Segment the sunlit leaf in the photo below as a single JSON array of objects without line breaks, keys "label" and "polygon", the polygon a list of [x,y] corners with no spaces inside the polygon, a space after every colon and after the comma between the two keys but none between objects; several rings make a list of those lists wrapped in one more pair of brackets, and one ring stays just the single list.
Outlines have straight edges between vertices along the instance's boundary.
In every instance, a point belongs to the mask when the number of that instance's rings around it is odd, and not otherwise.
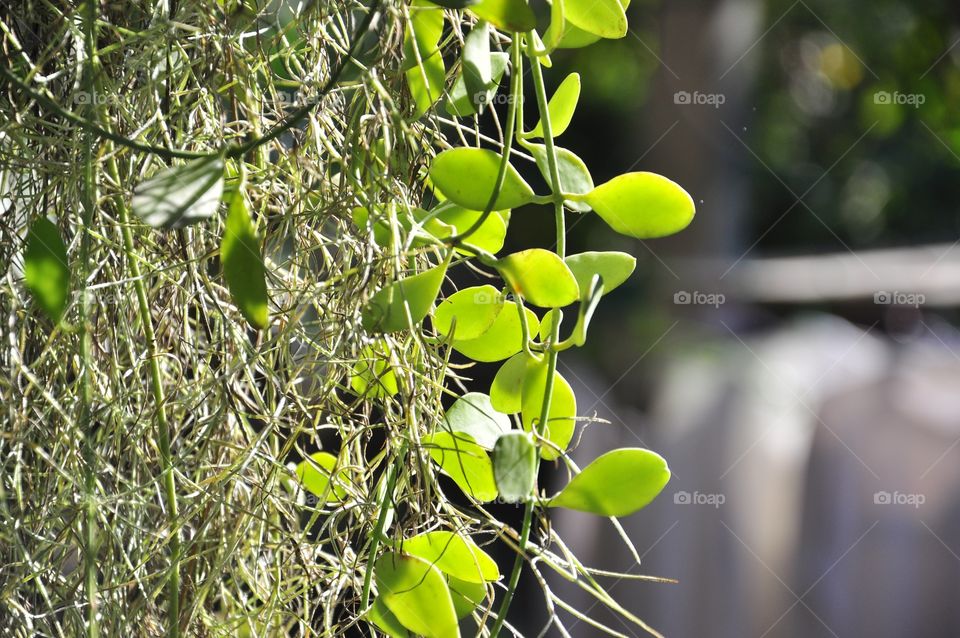
[{"label": "sunlit leaf", "polygon": [[554,460],[566,449],[574,433],[577,413],[577,403],[572,389],[565,379],[558,373],[554,373],[551,400],[547,423],[541,427],[541,417],[548,371],[547,360],[528,361],[522,388],[522,420],[524,429],[529,432],[537,431],[553,445],[541,445],[541,457],[547,460]]},{"label": "sunlit leaf", "polygon": [[[585,195],[594,189],[594,183],[588,169],[582,159],[567,149],[559,147],[555,147],[558,172],[561,192],[581,195]],[[549,160],[546,145],[528,143],[526,146],[534,157],[538,167],[547,183],[552,185],[552,178],[549,166]],[[576,201],[567,199],[564,203],[566,207],[579,212],[586,212],[590,210],[589,205],[582,201]]]},{"label": "sunlit leaf", "polygon": [[611,451],[599,457],[577,474],[563,490],[549,501],[550,507],[562,507],[607,516],[625,516],[633,513],[647,505],[658,495],[669,480],[671,473],[664,459],[653,451],[637,448],[624,448]]},{"label": "sunlit leaf", "polygon": [[220,249],[224,275],[233,301],[251,326],[258,329],[266,328],[269,322],[268,303],[268,295],[260,242],[250,217],[242,191],[236,191],[231,198]]},{"label": "sunlit leaf", "polygon": [[492,52],[490,56],[491,74],[492,78],[490,82],[479,95],[468,91],[463,72],[459,75],[448,92],[448,99],[446,103],[446,109],[449,114],[459,117],[464,117],[475,114],[483,104],[490,104],[499,86],[502,76],[508,65],[509,59],[509,54],[502,52]]},{"label": "sunlit leaf", "polygon": [[296,466],[296,474],[301,485],[304,489],[325,502],[335,502],[343,499],[346,495],[342,473],[338,472],[337,477],[331,486],[331,476],[338,463],[337,457],[329,453],[320,451],[313,454]]},{"label": "sunlit leaf", "polygon": [[445,336],[455,329],[455,338],[462,340],[467,340],[477,338],[489,329],[503,308],[503,300],[499,290],[490,285],[465,288],[444,299],[437,307],[433,316],[433,324],[438,333]]},{"label": "sunlit leaf", "polygon": [[393,553],[386,553],[376,560],[374,572],[379,598],[402,625],[414,633],[430,638],[460,638],[456,614],[448,585],[438,569],[420,558]]},{"label": "sunlit leaf", "polygon": [[405,34],[403,67],[410,92],[416,106],[415,117],[421,116],[442,96],[446,77],[445,65],[438,47],[443,28],[444,15],[442,10],[423,2],[419,2],[411,6],[411,17]]},{"label": "sunlit leaf", "polygon": [[673,181],[657,174],[646,172],[636,172],[621,175],[597,187],[586,196],[575,198],[587,202],[602,219],[614,230],[624,235],[636,238],[657,238],[675,233],[686,227],[694,219],[695,205],[689,194]]},{"label": "sunlit leaf", "polygon": [[472,437],[463,433],[452,434],[443,430],[423,438],[423,442],[431,457],[441,468],[465,493],[482,502],[491,501],[497,497],[497,490],[493,475],[492,463],[487,452],[473,441]]},{"label": "sunlit leaf", "polygon": [[139,185],[135,190],[131,201],[131,208],[134,214],[152,227],[178,228],[201,221],[215,214],[218,208],[223,191],[225,165],[222,157],[215,156],[193,160],[184,164],[164,169]]},{"label": "sunlit leaf", "polygon": [[[580,75],[576,73],[571,73],[564,79],[548,102],[548,113],[550,117],[551,131],[554,138],[562,134],[570,124],[578,103],[581,87]],[[530,138],[542,138],[544,134],[541,120],[535,127],[523,136]]]},{"label": "sunlit leaf", "polygon": [[473,96],[484,95],[493,78],[492,71],[489,30],[486,22],[480,20],[467,35],[464,40],[462,59],[463,76],[468,93]]},{"label": "sunlit leaf", "polygon": [[501,498],[507,502],[520,502],[528,500],[533,493],[537,471],[536,446],[528,433],[512,431],[504,434],[497,440],[492,457],[496,484]]},{"label": "sunlit leaf", "polygon": [[486,449],[492,449],[500,435],[509,430],[511,426],[509,417],[493,408],[489,395],[477,392],[470,392],[459,398],[445,414],[446,429],[451,431],[469,434],[477,444]]},{"label": "sunlit leaf", "polygon": [[448,577],[448,583],[458,619],[461,619],[471,614],[477,606],[481,604],[487,596],[487,588],[485,584],[468,582],[452,577]]},{"label": "sunlit leaf", "polygon": [[386,348],[382,342],[378,342],[376,346],[365,346],[361,351],[360,356],[354,364],[350,380],[351,389],[359,396],[367,396],[373,398],[384,398],[398,394],[398,387],[395,373],[390,365],[388,355],[377,350]]},{"label": "sunlit leaf", "polygon": [[28,232],[26,248],[24,255],[24,269],[25,283],[36,302],[43,311],[55,324],[59,322],[67,305],[70,286],[70,274],[66,248],[56,225],[44,216],[36,220]]},{"label": "sunlit leaf", "polygon": [[564,306],[576,301],[580,295],[576,280],[563,260],[555,253],[542,249],[528,249],[504,257],[497,261],[496,268],[514,291],[533,305],[551,308]]},{"label": "sunlit leaf", "polygon": [[525,32],[536,28],[536,19],[533,12],[525,0],[481,0],[477,4],[470,6],[468,10],[479,18],[488,21],[498,28],[506,31],[517,32]]},{"label": "sunlit leaf", "polygon": [[[470,210],[485,210],[493,194],[502,155],[488,149],[459,147],[444,151],[434,158],[429,174],[434,185],[451,201]],[[532,201],[534,193],[530,186],[526,183],[513,166],[508,164],[503,185],[493,205],[493,209],[498,210],[519,207]]]},{"label": "sunlit leaf", "polygon": [[[491,213],[484,220],[482,224],[463,241],[465,245],[478,248],[492,254],[497,253],[503,246],[507,231],[507,225],[500,214]],[[432,212],[436,214],[436,219],[444,224],[455,228],[457,233],[465,233],[482,217],[482,212],[467,209],[448,201],[440,204]]]},{"label": "sunlit leaf", "polygon": [[419,557],[432,564],[443,573],[467,582],[476,583],[499,580],[500,574],[496,562],[468,537],[445,530],[440,530],[423,533],[403,541],[401,547],[404,553]]},{"label": "sunlit leaf", "polygon": [[580,288],[581,298],[587,298],[590,290],[590,282],[594,274],[600,275],[603,283],[603,294],[606,294],[626,281],[635,269],[636,259],[628,253],[613,251],[589,251],[565,257],[565,261],[576,279]]},{"label": "sunlit leaf", "polygon": [[409,633],[396,617],[386,606],[378,596],[373,602],[370,609],[367,613],[367,618],[390,638],[409,638]]},{"label": "sunlit leaf", "polygon": [[520,352],[507,360],[500,368],[495,376],[490,389],[491,404],[494,409],[507,414],[519,413],[522,409],[521,396],[522,383],[526,372],[526,367],[530,357],[524,352]]},{"label": "sunlit leaf", "polygon": [[565,0],[565,17],[568,22],[588,32],[604,38],[620,38],[626,35],[628,28],[627,20],[624,9],[619,0]]},{"label": "sunlit leaf", "polygon": [[[475,361],[482,362],[490,362],[503,360],[516,354],[523,349],[523,341],[522,330],[519,317],[518,305],[513,301],[505,304],[494,322],[487,331],[475,339],[469,340],[455,340],[452,345],[454,349]],[[539,328],[539,322],[535,314],[528,308],[524,308],[530,336],[534,335]]]},{"label": "sunlit leaf", "polygon": [[409,328],[418,323],[428,314],[439,292],[446,270],[446,264],[442,264],[423,272],[400,280],[387,285],[374,294],[363,309],[362,322],[365,330],[376,332],[391,332]]}]

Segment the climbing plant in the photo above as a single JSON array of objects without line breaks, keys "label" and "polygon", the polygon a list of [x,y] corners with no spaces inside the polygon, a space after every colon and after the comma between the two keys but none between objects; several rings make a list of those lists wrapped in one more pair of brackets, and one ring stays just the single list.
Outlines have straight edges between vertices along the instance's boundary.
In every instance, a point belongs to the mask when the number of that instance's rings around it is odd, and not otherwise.
[{"label": "climbing plant", "polygon": [[[4,401],[10,406],[0,489],[4,562],[17,566],[1,578],[0,615],[16,622],[15,635],[119,633],[139,625],[165,635],[338,635],[360,626],[392,636],[498,635],[504,630],[523,568],[532,569],[544,588],[549,622],[565,634],[558,609],[597,624],[552,594],[540,570],[549,567],[637,626],[656,633],[603,589],[596,572],[573,557],[546,522],[557,507],[618,519],[651,503],[671,476],[664,458],[647,449],[614,449],[579,469],[567,455],[581,417],[572,387],[557,370],[558,355],[585,343],[597,304],[631,275],[636,260],[627,253],[600,250],[567,255],[567,218],[594,214],[627,238],[649,239],[676,233],[692,221],[694,202],[679,185],[655,173],[631,171],[596,186],[584,161],[556,141],[573,121],[580,92],[579,75],[568,75],[549,96],[543,74],[556,51],[627,34],[626,3],[619,0],[554,0],[540,17],[525,0],[419,0],[287,5],[220,0],[143,3],[126,12],[90,1],[74,7],[25,2],[20,17],[3,16],[5,123],[0,126],[5,211],[4,242],[22,249],[7,278]],[[502,254],[511,217],[527,206],[549,206],[554,212],[553,246]],[[544,461],[567,468],[568,483],[554,495],[537,486]],[[488,392],[465,391],[471,365],[500,365]],[[485,505],[495,501],[523,506],[519,530],[499,520]],[[473,272],[488,282],[453,290],[454,272]],[[516,553],[511,565],[498,565],[489,550],[499,543]],[[537,123],[526,126],[525,96],[532,95]],[[547,189],[540,194],[529,182],[530,168],[539,172]],[[481,132],[480,120],[494,122],[497,138]],[[27,493],[44,503],[32,512]]]}]

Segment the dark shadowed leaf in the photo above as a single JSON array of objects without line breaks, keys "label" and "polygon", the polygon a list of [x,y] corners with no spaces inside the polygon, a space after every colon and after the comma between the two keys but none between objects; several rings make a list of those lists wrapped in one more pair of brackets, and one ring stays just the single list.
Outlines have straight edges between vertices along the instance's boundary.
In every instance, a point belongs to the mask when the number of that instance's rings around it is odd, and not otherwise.
[{"label": "dark shadowed leaf", "polygon": [[248,211],[243,193],[238,191],[232,196],[221,245],[221,256],[225,279],[235,304],[250,324],[259,330],[267,327],[269,319],[268,310],[268,295],[266,286],[265,269],[261,253],[261,246]]},{"label": "dark shadowed leaf", "polygon": [[501,498],[508,502],[520,502],[528,500],[533,493],[537,470],[536,447],[529,433],[513,431],[503,434],[497,441],[492,455],[495,481]]}]

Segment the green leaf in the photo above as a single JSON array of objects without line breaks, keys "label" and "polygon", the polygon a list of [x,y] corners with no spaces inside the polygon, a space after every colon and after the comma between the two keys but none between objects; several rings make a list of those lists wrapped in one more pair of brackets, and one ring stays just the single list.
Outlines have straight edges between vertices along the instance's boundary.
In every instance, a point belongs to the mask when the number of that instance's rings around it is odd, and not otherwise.
[{"label": "green leaf", "polygon": [[563,317],[563,312],[559,309],[554,309],[554,310],[545,314],[541,323],[539,334],[540,340],[544,342],[552,338],[554,317],[558,316],[558,322],[562,325]]},{"label": "green leaf", "polygon": [[533,12],[525,0],[482,0],[476,4],[471,6],[467,9],[479,18],[488,21],[498,28],[506,31],[517,32],[525,32],[536,28],[536,19]]},{"label": "green leaf", "polygon": [[502,365],[495,376],[490,389],[491,406],[498,411],[508,414],[519,413],[522,408],[521,389],[530,357],[524,352],[520,352],[509,359]]},{"label": "green leaf", "polygon": [[[522,328],[520,323],[518,305],[514,302],[508,302],[504,307],[488,330],[478,338],[470,340],[455,340],[452,344],[454,349],[473,360],[480,362],[492,362],[506,359],[520,352],[523,348]],[[534,313],[528,308],[524,308],[530,336],[535,335],[539,327],[539,321]]]},{"label": "green leaf", "polygon": [[493,78],[488,24],[483,21],[479,21],[465,38],[462,57],[463,76],[468,93],[472,96],[484,95]]},{"label": "green leaf", "polygon": [[55,324],[59,322],[66,308],[70,290],[70,274],[66,248],[56,225],[44,216],[36,220],[28,232],[26,248],[24,255],[24,273],[26,286],[41,309]]},{"label": "green leaf", "polygon": [[670,478],[671,474],[666,462],[661,456],[649,450],[637,448],[624,448],[611,451],[597,458],[572,479],[564,489],[550,500],[550,507],[562,507],[607,516],[626,516],[635,512],[647,505],[659,494]]},{"label": "green leaf", "polygon": [[386,348],[384,342],[378,342],[373,346],[366,346],[361,350],[361,354],[354,365],[350,381],[351,387],[358,396],[368,396],[372,398],[386,398],[397,394],[399,390],[395,374],[389,363],[389,356],[384,352]]},{"label": "green leaf", "polygon": [[557,254],[547,250],[534,248],[514,253],[498,260],[496,264],[497,269],[513,290],[517,294],[536,306],[551,308],[561,307],[575,302],[579,297],[579,291],[576,280],[568,267]]},{"label": "green leaf", "polygon": [[419,558],[393,553],[386,553],[376,561],[374,571],[379,597],[400,623],[412,632],[430,638],[448,638],[460,636],[456,615],[448,585],[438,569]]},{"label": "green leaf", "polygon": [[344,478],[340,470],[331,487],[331,475],[338,463],[337,457],[329,453],[320,451],[313,454],[296,466],[296,474],[300,483],[303,488],[319,498],[325,503],[336,502],[345,498],[346,494],[344,487]]},{"label": "green leaf", "polygon": [[577,280],[581,294],[581,299],[587,299],[590,291],[590,282],[594,274],[601,276],[603,284],[603,294],[606,294],[626,281],[635,269],[636,259],[631,255],[623,252],[611,251],[589,251],[569,256],[564,260]]},{"label": "green leaf", "polygon": [[[494,190],[502,155],[488,149],[460,147],[443,151],[433,161],[429,174],[434,186],[451,201],[467,209],[482,211],[486,209]],[[534,197],[534,192],[512,165],[508,165],[503,185],[493,205],[493,210],[512,209],[531,202]]]},{"label": "green leaf", "polygon": [[448,583],[458,619],[462,619],[472,613],[476,607],[482,603],[487,595],[487,589],[485,584],[481,583],[473,583],[465,581],[452,577],[448,577]]},{"label": "green leaf", "polygon": [[[594,184],[588,169],[582,159],[567,149],[559,147],[555,147],[561,192],[565,194],[585,195],[594,189]],[[525,145],[534,157],[538,167],[547,183],[552,185],[552,180],[546,146],[538,144],[529,143]],[[567,199],[564,203],[568,208],[580,212],[587,212],[591,209],[586,203]]]},{"label": "green leaf", "polygon": [[614,230],[624,235],[640,239],[661,237],[675,233],[686,227],[693,219],[695,212],[694,202],[688,193],[673,181],[657,174],[646,172],[635,172],[621,175],[597,187],[585,196],[576,198],[588,203],[601,218]]},{"label": "green leaf", "polygon": [[499,580],[500,574],[496,562],[471,539],[449,531],[440,530],[423,533],[403,541],[401,547],[403,552],[420,558],[432,564],[443,573],[467,582],[476,583]]},{"label": "green leaf", "polygon": [[498,290],[490,285],[484,285],[465,288],[444,299],[437,307],[433,316],[433,325],[438,333],[445,336],[455,330],[454,336],[462,341],[479,337],[490,328],[503,308],[503,300]]},{"label": "green leaf", "polygon": [[390,638],[409,638],[409,633],[396,617],[386,606],[378,596],[374,601],[370,609],[367,613],[368,620],[372,622]]},{"label": "green leaf", "polygon": [[511,424],[509,417],[493,408],[490,397],[485,394],[477,392],[470,392],[459,398],[446,413],[445,418],[447,430],[469,434],[477,444],[486,449],[492,449],[500,435],[510,430]]},{"label": "green leaf", "polygon": [[420,117],[442,96],[446,78],[446,71],[444,62],[438,46],[442,33],[445,15],[441,9],[422,3],[416,3],[411,8],[411,17],[407,27],[404,42],[404,58],[403,67],[410,92],[416,106],[415,117]]},{"label": "green leaf", "polygon": [[[502,216],[498,214],[491,213],[475,231],[464,241],[465,245],[481,249],[492,254],[497,253],[503,246],[507,231],[507,225]],[[448,201],[440,204],[433,211],[436,215],[435,219],[446,225],[454,227],[457,233],[463,233],[470,229],[483,213],[479,211],[467,209]]]},{"label": "green leaf", "polygon": [[236,190],[231,199],[220,250],[224,275],[233,301],[251,326],[258,329],[265,329],[269,324],[268,306],[268,295],[260,243],[248,211],[243,193]]},{"label": "green leaf", "polygon": [[628,24],[624,9],[619,0],[565,0],[565,16],[568,22],[588,32],[604,38],[620,38],[626,35],[628,28]]},{"label": "green leaf", "polygon": [[482,502],[491,501],[498,496],[491,462],[486,451],[474,442],[468,434],[462,433],[453,434],[443,431],[439,431],[422,439],[431,457],[441,468],[465,493]]},{"label": "green leaf", "polygon": [[451,116],[464,117],[475,114],[480,106],[491,103],[509,62],[509,54],[502,52],[492,52],[490,58],[492,79],[480,95],[468,91],[463,72],[459,75],[448,92],[448,99],[446,103],[446,110]]},{"label": "green leaf", "polygon": [[[554,138],[560,136],[568,127],[572,119],[578,102],[581,89],[581,82],[579,73],[571,73],[564,79],[548,102],[548,113],[550,117],[551,131]],[[524,138],[543,138],[544,132],[540,120],[530,132],[524,134]]]},{"label": "green leaf", "polygon": [[220,156],[192,160],[185,164],[167,168],[142,183],[135,189],[131,202],[132,212],[152,227],[179,228],[201,221],[215,214],[218,208],[223,191],[225,163]]},{"label": "green leaf", "polygon": [[495,481],[501,498],[507,502],[525,502],[532,496],[535,484],[537,468],[537,453],[535,444],[528,433],[514,431],[503,434],[497,441],[492,455]]},{"label": "green leaf", "polygon": [[540,361],[528,361],[522,388],[522,420],[524,429],[529,432],[539,431],[542,437],[554,445],[541,447],[541,456],[546,460],[554,460],[566,449],[574,433],[577,413],[576,399],[572,389],[565,379],[558,373],[554,373],[552,397],[546,427],[540,427],[540,421],[549,366],[545,358]]},{"label": "green leaf", "polygon": [[551,2],[550,23],[543,39],[544,45],[548,52],[554,51],[557,47],[562,37],[564,24],[566,23],[565,16],[565,0],[554,0]]},{"label": "green leaf", "polygon": [[[410,328],[421,321],[429,312],[439,292],[447,267],[445,263],[421,273],[397,281],[387,285],[374,294],[363,309],[362,324],[365,330],[373,332],[392,332]],[[408,308],[410,317],[408,322],[407,312]]]}]

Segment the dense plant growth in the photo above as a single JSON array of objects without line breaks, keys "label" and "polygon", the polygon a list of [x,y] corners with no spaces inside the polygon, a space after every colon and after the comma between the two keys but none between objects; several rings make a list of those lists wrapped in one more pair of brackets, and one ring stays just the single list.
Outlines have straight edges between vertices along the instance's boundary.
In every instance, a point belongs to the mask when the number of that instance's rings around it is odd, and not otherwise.
[{"label": "dense plant growth", "polygon": [[[681,230],[694,217],[693,201],[678,185],[654,173],[626,173],[596,186],[584,162],[555,141],[571,123],[580,92],[579,76],[570,74],[549,97],[542,72],[554,50],[624,36],[628,25],[620,0],[553,0],[543,33],[525,0],[280,4],[269,10],[249,1],[100,4],[27,3],[4,17],[0,149],[5,216],[3,246],[11,266],[3,285],[4,436],[0,443],[1,614],[16,635],[121,635],[132,630],[166,635],[335,635],[368,626],[391,636],[501,634],[524,565],[542,582],[551,624],[564,633],[558,610],[595,623],[551,593],[540,569],[551,568],[642,628],[653,631],[605,592],[597,572],[575,560],[548,524],[551,508],[570,508],[612,518],[632,514],[653,500],[671,476],[663,458],[646,449],[614,449],[580,470],[567,456],[579,419],[575,394],[556,368],[561,351],[584,345],[595,308],[635,269],[632,255],[605,251],[565,254],[567,216],[596,214],[619,233],[636,238],[660,237]],[[555,217],[555,247],[500,255],[513,210],[529,205],[551,206]],[[500,366],[488,393],[464,391],[471,368],[450,358]],[[536,486],[541,461],[568,467],[569,483],[552,496]],[[496,500],[523,505],[520,530],[499,521],[484,504]],[[489,281],[444,294],[454,268]],[[513,565],[499,566],[486,550],[500,542],[516,551]],[[537,194],[516,163],[537,167],[549,190]],[[538,121],[526,126],[524,97],[532,94]],[[480,117],[494,122],[499,140],[480,133]]]}]

